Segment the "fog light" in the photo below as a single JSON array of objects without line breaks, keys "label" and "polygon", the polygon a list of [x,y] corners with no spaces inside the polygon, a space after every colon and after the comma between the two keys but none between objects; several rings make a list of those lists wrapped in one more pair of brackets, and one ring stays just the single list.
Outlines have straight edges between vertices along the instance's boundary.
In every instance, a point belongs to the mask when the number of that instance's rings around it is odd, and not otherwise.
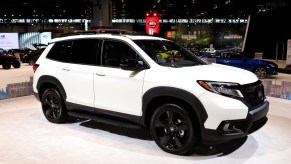
[{"label": "fog light", "polygon": [[235,122],[231,122],[227,121],[223,123],[221,127],[220,125],[221,128],[218,128],[223,132],[221,133],[228,134],[242,134],[243,132],[242,130],[237,127]]}]

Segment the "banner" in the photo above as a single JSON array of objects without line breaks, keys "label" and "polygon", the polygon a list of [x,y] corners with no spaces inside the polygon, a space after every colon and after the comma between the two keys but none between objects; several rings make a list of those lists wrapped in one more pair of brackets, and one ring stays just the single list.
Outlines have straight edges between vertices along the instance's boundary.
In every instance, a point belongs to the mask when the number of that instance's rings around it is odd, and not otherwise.
[{"label": "banner", "polygon": [[2,48],[6,50],[19,48],[19,46],[18,33],[0,33],[0,48]]}]

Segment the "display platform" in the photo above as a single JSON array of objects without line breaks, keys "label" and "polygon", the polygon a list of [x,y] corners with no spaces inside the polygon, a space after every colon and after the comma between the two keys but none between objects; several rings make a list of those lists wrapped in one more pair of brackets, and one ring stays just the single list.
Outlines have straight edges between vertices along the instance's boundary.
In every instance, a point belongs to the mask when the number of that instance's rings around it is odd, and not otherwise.
[{"label": "display platform", "polygon": [[53,124],[48,122],[42,114],[40,103],[32,96],[25,96],[23,97],[0,100],[0,163],[28,163],[32,164],[36,163],[40,163],[44,164],[49,163],[122,163],[147,163],[184,163],[182,164],[191,163],[257,163],[273,163],[288,164],[291,159],[291,133],[290,129],[291,121],[291,101],[278,98],[267,97],[270,103],[270,111],[268,115],[269,120],[263,128],[244,139],[235,142],[231,144],[228,143],[217,147],[217,152],[213,155],[202,155],[194,154],[190,156],[180,156],[169,154],[161,150],[151,139],[147,129],[131,129],[102,124],[86,120],[80,120],[65,124]]}]

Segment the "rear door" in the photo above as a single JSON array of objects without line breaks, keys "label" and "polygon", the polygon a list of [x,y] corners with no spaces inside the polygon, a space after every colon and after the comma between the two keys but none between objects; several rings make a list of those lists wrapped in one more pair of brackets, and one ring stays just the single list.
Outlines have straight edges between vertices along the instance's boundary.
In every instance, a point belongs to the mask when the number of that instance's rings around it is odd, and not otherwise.
[{"label": "rear door", "polygon": [[[65,90],[67,97],[65,101],[80,105],[94,107],[93,103],[94,103],[93,77],[94,69],[96,65],[96,60],[97,48],[99,40],[93,39],[82,39],[78,40],[66,41],[60,42],[56,42],[49,55],[50,58],[57,60],[55,76],[56,75],[60,76],[58,78],[63,86]],[[65,59],[59,58],[63,55]],[[60,63],[57,61],[62,61]]]}]

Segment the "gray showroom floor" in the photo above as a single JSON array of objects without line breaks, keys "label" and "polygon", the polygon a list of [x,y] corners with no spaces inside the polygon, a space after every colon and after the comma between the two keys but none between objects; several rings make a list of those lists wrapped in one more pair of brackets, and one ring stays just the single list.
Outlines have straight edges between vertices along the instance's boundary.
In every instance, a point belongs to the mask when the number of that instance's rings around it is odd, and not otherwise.
[{"label": "gray showroom floor", "polygon": [[44,117],[42,113],[40,104],[32,95],[19,98],[0,100],[0,163],[7,164],[32,164],[36,163],[47,164],[58,163],[62,164],[69,163],[71,164],[76,163],[136,163],[140,164],[145,163],[227,163],[281,163],[290,163],[291,157],[291,101],[271,97],[267,97],[270,103],[269,121],[262,129],[251,135],[238,146],[227,151],[228,147],[235,147],[233,144],[225,144],[223,151],[214,155],[200,155],[194,154],[190,156],[179,156],[166,153],[159,149],[157,145],[150,138],[146,129],[129,129],[96,123],[92,123],[84,120],[78,122],[63,124],[53,124],[48,122]]}]

